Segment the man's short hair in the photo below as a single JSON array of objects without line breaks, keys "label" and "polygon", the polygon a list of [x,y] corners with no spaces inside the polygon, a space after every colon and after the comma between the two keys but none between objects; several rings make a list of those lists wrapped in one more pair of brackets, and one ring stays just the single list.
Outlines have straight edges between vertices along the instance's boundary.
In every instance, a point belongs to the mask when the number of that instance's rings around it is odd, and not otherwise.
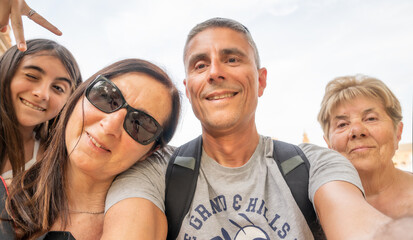
[{"label": "man's short hair", "polygon": [[400,102],[389,88],[380,80],[370,77],[362,75],[357,75],[353,76],[346,76],[335,78],[327,84],[324,97],[321,104],[321,108],[318,116],[318,120],[324,132],[324,136],[328,139],[332,111],[340,104],[361,96],[371,98],[380,101],[383,105],[387,114],[392,120],[394,126],[396,127],[398,123],[402,120],[402,112]]},{"label": "man's short hair", "polygon": [[258,50],[254,41],[248,29],[242,24],[236,21],[231,19],[223,18],[215,17],[217,18],[212,18],[198,24],[193,28],[192,28],[187,37],[184,49],[184,60],[187,53],[187,47],[189,42],[199,33],[207,29],[212,28],[228,28],[240,33],[243,34],[253,49],[254,52],[256,65],[259,70],[260,66],[260,60]]}]

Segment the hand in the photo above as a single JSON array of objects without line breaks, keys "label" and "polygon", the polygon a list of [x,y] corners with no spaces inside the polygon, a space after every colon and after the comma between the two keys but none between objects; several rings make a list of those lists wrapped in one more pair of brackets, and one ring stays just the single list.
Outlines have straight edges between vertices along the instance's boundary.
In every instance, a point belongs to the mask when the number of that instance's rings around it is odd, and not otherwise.
[{"label": "hand", "polygon": [[22,15],[26,16],[33,21],[57,35],[62,35],[62,32],[39,14],[35,12],[30,8],[24,0],[0,0],[0,32],[6,32],[9,18],[9,16],[11,20],[11,24],[16,41],[17,46],[20,51],[25,51],[27,48],[24,36],[23,26],[22,19]]}]

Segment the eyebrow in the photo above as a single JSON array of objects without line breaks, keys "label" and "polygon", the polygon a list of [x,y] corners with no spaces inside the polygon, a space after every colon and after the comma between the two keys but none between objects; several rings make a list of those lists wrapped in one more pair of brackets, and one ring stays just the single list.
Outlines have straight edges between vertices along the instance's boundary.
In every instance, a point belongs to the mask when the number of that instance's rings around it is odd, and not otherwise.
[{"label": "eyebrow", "polygon": [[[41,68],[37,66],[33,65],[26,65],[28,66],[23,66],[23,69],[32,69],[37,71],[41,73],[42,74],[46,74],[46,72]],[[60,81],[64,81],[68,83],[70,87],[71,85],[72,87],[72,82],[71,80],[64,77],[59,77],[54,80]]]},{"label": "eyebrow", "polygon": [[221,55],[230,55],[232,54],[237,55],[242,57],[246,56],[246,54],[237,48],[227,48],[225,49],[224,49],[220,51]]},{"label": "eyebrow", "polygon": [[376,109],[372,108],[368,108],[370,109],[367,109],[363,111],[363,115],[365,115],[369,113],[374,111]]},{"label": "eyebrow", "polygon": [[[339,116],[335,116],[334,119],[341,120],[347,120],[349,117],[345,115],[337,115]],[[363,116],[368,114],[369,113],[374,111],[374,108],[369,108],[365,110],[364,110],[362,114]]]},{"label": "eyebrow", "polygon": [[[246,54],[237,48],[227,48],[220,50],[220,52],[219,52],[221,56],[233,55],[236,55],[241,57],[245,57],[246,55]],[[205,53],[201,53],[191,56],[188,62],[189,63],[188,66],[192,66],[195,63],[201,60],[205,60],[209,58],[207,54]]]},{"label": "eyebrow", "polygon": [[139,108],[135,108],[131,105],[130,105],[126,99],[126,98],[124,94],[119,87],[113,81],[109,79],[105,79],[104,82],[108,82],[110,86],[111,85],[114,86],[117,92],[118,90],[123,99],[126,103],[128,107],[134,110],[136,110],[144,113],[152,117],[153,118],[157,121],[153,115],[152,115],[145,109]]},{"label": "eyebrow", "polygon": [[26,65],[28,66],[23,66],[23,69],[32,69],[37,71],[43,74],[45,74],[45,71],[41,68],[37,66],[33,65]]},{"label": "eyebrow", "polygon": [[339,116],[335,116],[334,119],[335,120],[347,120],[348,118],[348,116],[344,115],[337,115]]},{"label": "eyebrow", "polygon": [[191,56],[188,62],[189,63],[188,66],[192,66],[195,63],[201,60],[203,60],[208,59],[208,58],[207,54],[203,53],[199,53],[201,54],[196,54]]}]

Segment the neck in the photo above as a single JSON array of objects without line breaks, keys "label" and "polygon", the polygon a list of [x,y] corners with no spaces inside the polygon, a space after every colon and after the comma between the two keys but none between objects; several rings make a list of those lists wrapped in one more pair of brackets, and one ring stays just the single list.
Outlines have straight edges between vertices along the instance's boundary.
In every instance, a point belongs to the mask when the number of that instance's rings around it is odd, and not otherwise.
[{"label": "neck", "polygon": [[[33,131],[34,127],[32,128],[28,128],[20,127],[19,131],[21,135],[23,143],[24,163],[28,162],[33,157],[37,158],[36,157],[38,156],[33,156],[34,148],[34,144],[35,140],[33,136]],[[9,156],[6,155],[4,159],[2,159],[2,164],[0,164],[0,172],[3,173],[8,171],[12,169],[12,165],[9,159]]]},{"label": "neck", "polygon": [[397,180],[397,173],[396,168],[392,165],[387,164],[386,166],[381,166],[372,170],[365,171],[359,170],[358,172],[364,188],[367,197],[377,195],[381,195],[383,192],[390,191],[394,188],[394,184]]},{"label": "neck", "polygon": [[212,158],[216,161],[223,166],[230,167],[239,167],[245,164],[250,158],[254,152],[259,142],[259,135],[254,124],[254,126],[248,129],[243,129],[242,131],[228,134],[212,134],[204,129],[202,134],[203,140],[203,146],[206,153]]},{"label": "neck", "polygon": [[386,215],[394,218],[398,218],[408,214],[413,214],[413,205],[411,200],[413,196],[413,175],[407,173],[392,166],[392,167],[385,171],[377,171],[377,173],[368,175],[364,173],[360,175],[368,203]]},{"label": "neck", "polygon": [[69,211],[73,213],[81,213],[79,212],[88,213],[99,213],[104,210],[105,200],[107,192],[113,179],[109,181],[101,181],[91,178],[80,173],[76,173],[72,172],[71,174],[67,174],[68,178],[67,190],[68,202]]},{"label": "neck", "polygon": [[34,127],[26,127],[20,126],[20,130],[19,128],[22,137],[23,143],[26,144],[26,142],[34,140],[33,139],[33,135]]}]

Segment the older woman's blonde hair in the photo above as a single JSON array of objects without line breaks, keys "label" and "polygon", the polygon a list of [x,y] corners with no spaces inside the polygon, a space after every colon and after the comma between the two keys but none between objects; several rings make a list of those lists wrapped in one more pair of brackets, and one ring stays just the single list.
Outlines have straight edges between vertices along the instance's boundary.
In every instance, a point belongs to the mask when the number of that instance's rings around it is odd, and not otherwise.
[{"label": "older woman's blonde hair", "polygon": [[402,113],[401,106],[399,101],[388,87],[380,80],[370,77],[362,75],[356,75],[354,76],[345,76],[336,78],[328,83],[325,89],[325,94],[321,103],[321,108],[318,116],[318,120],[324,132],[324,136],[328,139],[332,111],[340,104],[351,100],[358,97],[366,97],[378,100],[382,103],[387,114],[391,118],[395,128],[402,119]]}]

